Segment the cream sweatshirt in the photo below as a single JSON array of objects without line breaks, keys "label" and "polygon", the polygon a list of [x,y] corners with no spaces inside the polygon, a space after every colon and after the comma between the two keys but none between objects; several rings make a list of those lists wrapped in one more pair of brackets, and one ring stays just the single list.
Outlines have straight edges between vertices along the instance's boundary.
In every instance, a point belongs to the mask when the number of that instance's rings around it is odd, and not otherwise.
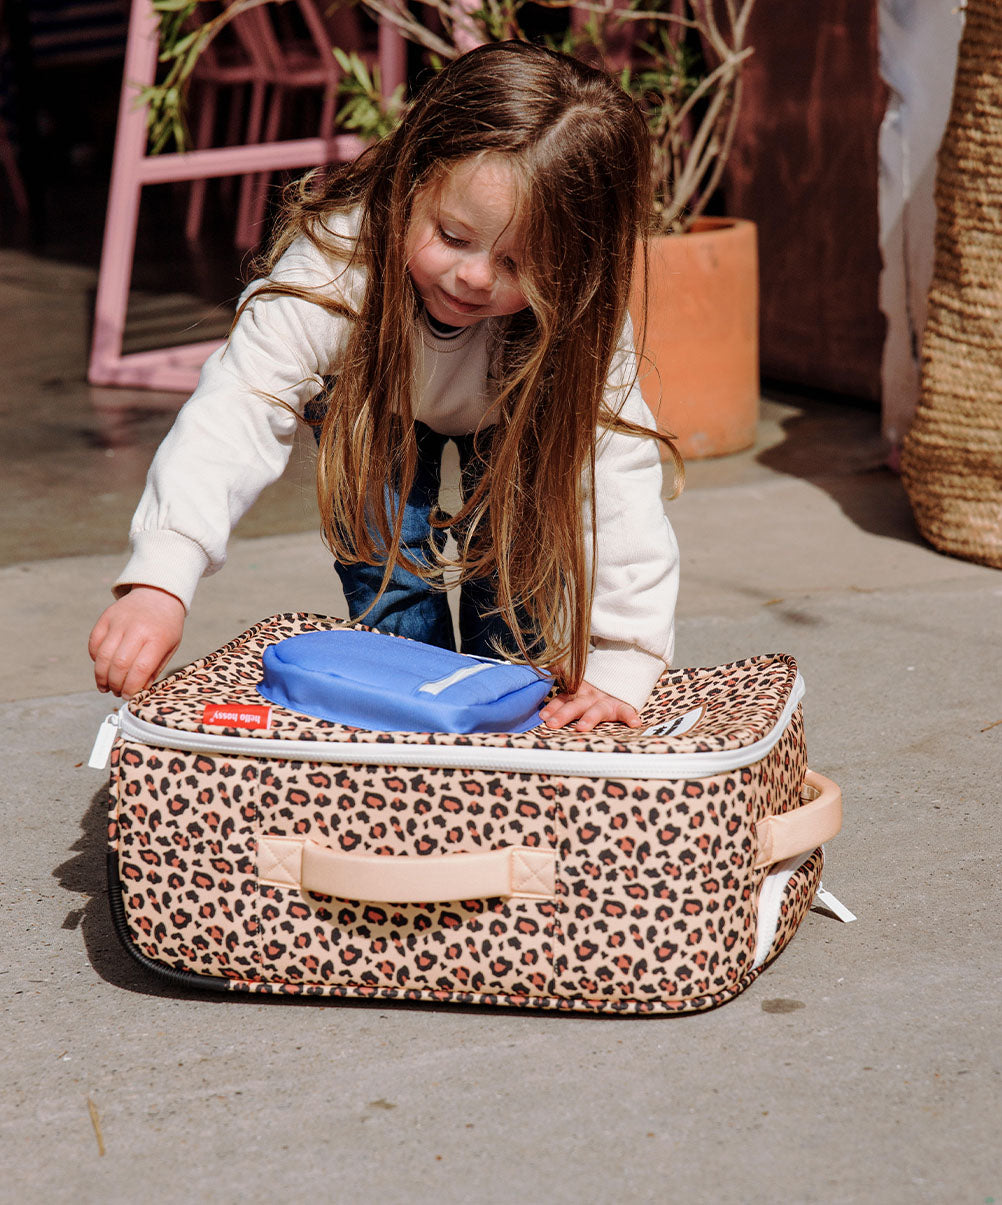
[{"label": "cream sweatshirt", "polygon": [[[348,335],[348,322],[311,303],[287,297],[253,296],[224,345],[207,359],[196,389],[156,453],[130,532],[132,555],[113,589],[118,596],[140,583],[169,591],[189,609],[200,578],[222,568],[231,530],[260,494],[286,468],[297,429],[295,414],[267,398],[278,398],[298,414],[320,389],[324,377],[335,373]],[[674,614],[678,584],[678,549],[661,500],[662,470],[656,442],[603,430],[597,432],[595,498],[597,527],[596,574],[586,681],[639,708],[674,653]],[[416,417],[443,435],[472,432],[489,409],[488,342],[490,322],[486,319],[452,340],[436,338],[423,320],[416,330]],[[307,239],[298,239],[282,257],[271,280],[329,289],[357,308],[364,292],[364,272],[327,261]],[[613,364],[606,395],[612,409],[652,429],[655,424],[635,382],[632,330],[626,330]],[[334,228],[351,236],[351,221],[342,217]],[[252,296],[263,282],[249,284],[242,299]],[[295,604],[295,584],[290,582],[290,606]]]}]

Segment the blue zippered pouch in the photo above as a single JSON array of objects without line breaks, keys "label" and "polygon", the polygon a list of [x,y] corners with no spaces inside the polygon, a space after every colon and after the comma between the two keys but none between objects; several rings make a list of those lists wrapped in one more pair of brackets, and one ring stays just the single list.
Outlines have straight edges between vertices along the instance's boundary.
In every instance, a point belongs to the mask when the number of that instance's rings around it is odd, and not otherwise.
[{"label": "blue zippered pouch", "polygon": [[304,633],[268,646],[263,655],[264,676],[257,690],[267,700],[306,715],[375,731],[475,733],[480,732],[523,732],[539,724],[539,707],[553,685],[553,679],[527,666],[457,653],[424,643],[376,632],[345,629]]}]

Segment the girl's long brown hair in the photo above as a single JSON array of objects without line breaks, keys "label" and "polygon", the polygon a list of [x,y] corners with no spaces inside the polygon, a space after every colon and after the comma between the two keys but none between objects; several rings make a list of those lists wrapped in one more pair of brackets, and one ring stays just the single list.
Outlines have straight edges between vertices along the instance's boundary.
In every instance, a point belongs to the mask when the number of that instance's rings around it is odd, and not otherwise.
[{"label": "girl's long brown hair", "polygon": [[[643,119],[629,97],[604,74],[573,59],[520,41],[485,45],[452,62],[422,87],[396,130],[346,167],[308,177],[300,186],[263,268],[268,272],[295,237],[305,234],[332,258],[359,262],[367,271],[367,288],[358,314],[333,297],[280,285],[271,290],[303,296],[351,319],[352,327],[319,438],[317,486],[325,540],[341,561],[385,565],[384,588],[397,562],[438,586],[448,564],[452,583],[481,577],[494,580],[499,612],[517,640],[516,656],[557,671],[566,689],[578,689],[587,658],[594,577],[587,549],[594,546],[595,433],[600,426],[660,440],[671,449],[678,481],[681,465],[671,440],[616,417],[603,395],[628,306],[638,239],[646,274],[646,241],[651,211],[649,136]],[[387,485],[406,498],[414,478],[417,454],[413,425],[413,335],[419,304],[409,278],[404,249],[415,198],[464,160],[502,155],[515,176],[524,252],[518,275],[530,307],[508,318],[490,320],[497,395],[483,426],[485,472],[457,515],[433,521],[461,533],[457,561],[414,562],[400,548],[402,506],[387,514]],[[357,207],[362,211],[359,236],[353,248],[331,234],[322,219]]]}]

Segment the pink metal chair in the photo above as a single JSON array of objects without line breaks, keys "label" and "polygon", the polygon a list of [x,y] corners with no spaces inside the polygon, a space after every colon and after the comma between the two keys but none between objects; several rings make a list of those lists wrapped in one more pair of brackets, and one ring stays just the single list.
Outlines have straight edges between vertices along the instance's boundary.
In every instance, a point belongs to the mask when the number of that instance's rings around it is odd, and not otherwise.
[{"label": "pink metal chair", "polygon": [[483,43],[482,31],[472,17],[482,8],[481,0],[454,0],[450,6],[453,23],[453,39],[458,50],[463,53],[476,48]]},{"label": "pink metal chair", "polygon": [[[316,133],[323,137],[330,136],[334,128],[341,72],[331,52],[332,34],[343,45],[344,25],[351,23],[356,14],[349,8],[338,14],[336,29],[329,29],[313,0],[295,0],[295,4],[267,5],[251,10],[249,14],[257,19],[259,44],[266,46],[276,65],[264,135],[265,142],[281,138],[283,121],[293,92],[307,90],[319,92],[321,101]],[[244,179],[238,213],[236,239],[237,247],[250,248],[259,241],[266,209],[269,172]]]},{"label": "pink metal chair", "polygon": [[[202,342],[124,355],[122,349],[142,188],[149,184],[197,180],[303,168],[353,158],[363,147],[359,137],[344,134],[193,150],[183,154],[147,155],[145,108],[136,104],[136,88],[154,82],[158,49],[157,24],[149,0],[132,0],[123,82],[97,292],[88,379],[94,385],[188,392],[196,385],[201,365],[219,341]],[[379,29],[379,57],[385,87],[390,91],[405,78],[406,50],[400,35],[386,24]]]},{"label": "pink metal chair", "polygon": [[[220,98],[223,94],[229,102],[228,124],[225,142],[226,146],[255,145],[262,141],[268,85],[276,73],[273,59],[256,39],[240,35],[246,15],[234,19],[204,50],[193,73],[189,110],[198,114],[192,137],[194,149],[205,150],[212,145],[216,129]],[[188,241],[197,240],[201,230],[207,191],[207,178],[191,181],[185,230]]]},{"label": "pink metal chair", "polygon": [[[0,165],[6,178],[9,192],[18,213],[25,217],[29,211],[29,203],[28,192],[18,159],[17,152],[8,132],[7,123],[0,113]],[[0,0],[0,54],[6,54],[9,49],[6,17],[3,0]]]},{"label": "pink metal chair", "polygon": [[7,184],[15,207],[21,215],[27,215],[29,208],[29,204],[26,186],[17,159],[16,152],[8,136],[4,119],[0,115],[0,162],[7,179]]},{"label": "pink metal chair", "polygon": [[[331,43],[354,48],[362,41],[356,13],[348,8],[337,13],[329,29],[313,0],[295,0],[289,3],[251,8],[235,17],[223,31],[224,43],[219,49],[213,42],[199,61],[195,77],[199,93],[199,122],[193,141],[199,150],[212,144],[220,91],[230,93],[231,107],[227,145],[278,141],[290,97],[297,92],[319,93],[319,111],[314,131],[322,138],[333,134],[341,72],[331,52]],[[242,178],[234,244],[243,250],[258,245],[267,201],[268,172]],[[194,240],[200,231],[205,194],[205,180],[193,183],[185,232]],[[237,126],[244,110],[234,88],[251,93],[244,132]]]}]

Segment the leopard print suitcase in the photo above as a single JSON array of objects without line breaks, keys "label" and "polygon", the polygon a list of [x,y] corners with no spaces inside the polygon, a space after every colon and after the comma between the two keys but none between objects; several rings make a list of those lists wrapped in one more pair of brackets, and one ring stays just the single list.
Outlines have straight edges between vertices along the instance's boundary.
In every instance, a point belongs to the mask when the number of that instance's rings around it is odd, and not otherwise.
[{"label": "leopard print suitcase", "polygon": [[109,873],[112,914],[125,947],[141,964],[184,985],[237,991],[448,1002],[618,1013],[672,1013],[705,1010],[739,994],[787,944],[812,904],[823,867],[822,842],[837,833],[842,812],[838,787],[807,770],[797,666],[789,655],[758,656],[724,666],[666,672],[642,714],[643,731],[606,723],[589,734],[538,728],[517,736],[370,732],[310,718],[265,702],[257,691],[264,648],[291,635],[346,625],[337,620],[298,614],[273,617],[145,691],[104,723],[95,750],[96,765],[110,760]]}]

